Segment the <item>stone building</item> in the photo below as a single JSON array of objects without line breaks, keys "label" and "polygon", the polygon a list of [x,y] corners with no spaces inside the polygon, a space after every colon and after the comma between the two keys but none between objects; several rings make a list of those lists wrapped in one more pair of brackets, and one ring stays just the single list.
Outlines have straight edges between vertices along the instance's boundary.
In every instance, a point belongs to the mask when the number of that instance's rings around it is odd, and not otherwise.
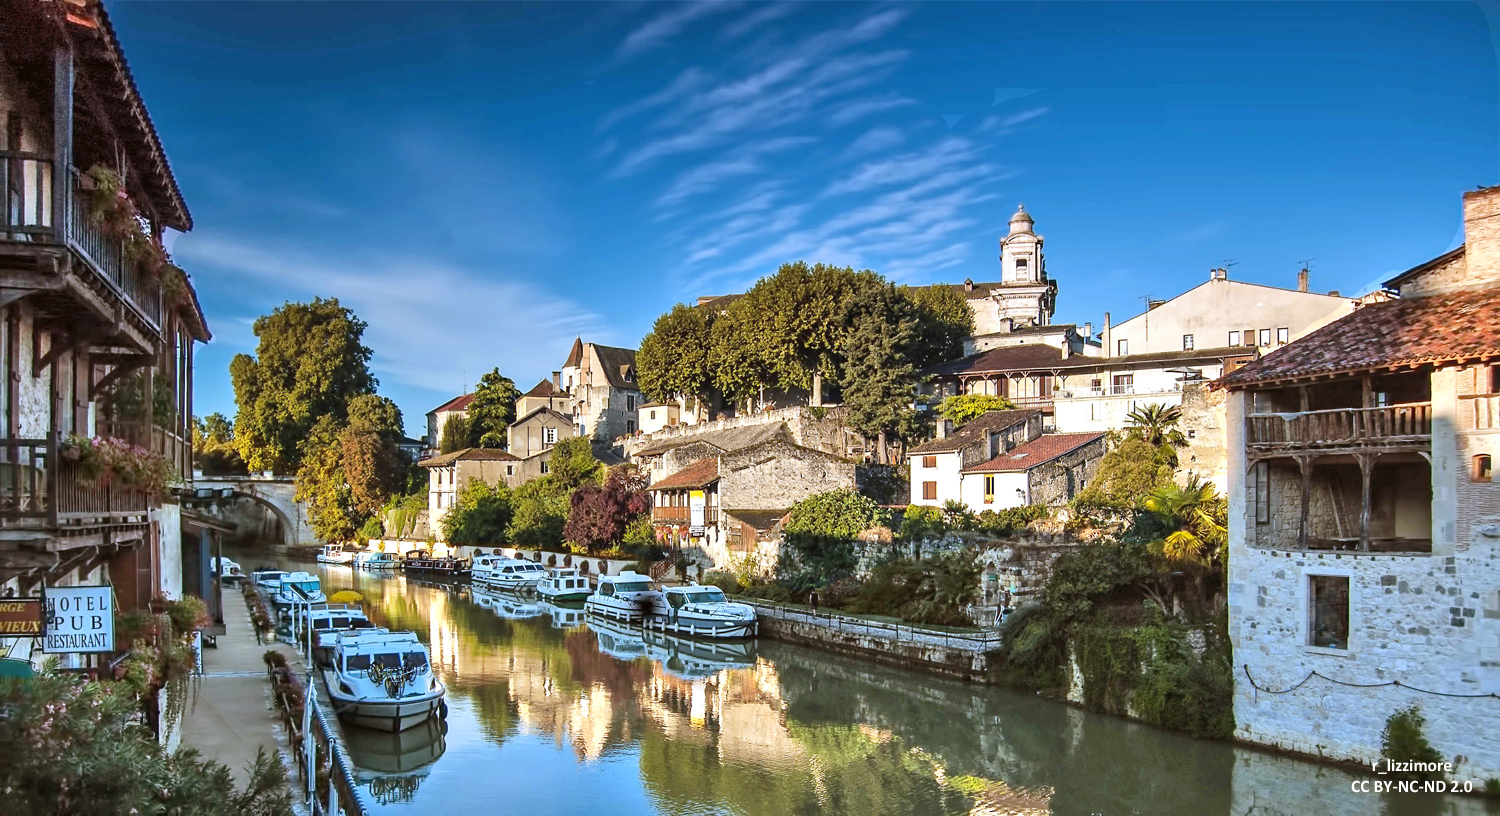
[{"label": "stone building", "polygon": [[960,501],[976,512],[1033,505],[1058,506],[1068,504],[1094,475],[1105,452],[1104,433],[1045,434],[989,460],[963,469],[959,481]]},{"label": "stone building", "polygon": [[[964,471],[1020,447],[1042,435],[1042,412],[1033,408],[1005,411],[991,411],[969,421],[951,433],[945,432],[946,420],[939,420],[940,436],[913,448],[908,452],[911,496],[909,504],[940,507],[949,501],[965,501],[962,489]],[[977,510],[984,509],[976,505],[970,505]]]},{"label": "stone building", "polygon": [[473,478],[490,485],[503,484],[513,488],[521,483],[520,472],[522,460],[510,453],[499,449],[467,448],[427,459],[417,463],[429,472],[428,517],[434,529],[440,528],[443,519],[455,503],[459,490]]},{"label": "stone building", "polygon": [[1455,768],[1451,777],[1476,781],[1500,776],[1500,507],[1500,484],[1494,483],[1492,466],[1500,441],[1500,187],[1464,194],[1465,245],[1386,282],[1400,299],[1371,303],[1220,379],[1226,391],[1229,489],[1229,613],[1236,663],[1235,718],[1240,739],[1335,759],[1368,762],[1381,756],[1381,730],[1390,714],[1416,704],[1427,720],[1426,736]]},{"label": "stone building", "polygon": [[651,434],[669,427],[681,424],[684,420],[683,408],[680,402],[663,403],[659,402],[652,402],[641,405],[637,410],[637,427],[642,434]]},{"label": "stone building", "polygon": [[[219,528],[184,509],[181,500],[193,477],[190,438],[194,344],[211,338],[190,279],[166,261],[161,244],[166,230],[189,231],[194,224],[107,13],[99,0],[53,3],[0,2],[0,162],[5,180],[6,205],[0,208],[0,364],[7,374],[0,383],[0,528],[0,596],[34,597],[47,587],[112,584],[118,612],[143,611],[157,594],[201,593],[215,612],[217,583],[211,580],[209,540]],[[166,461],[175,473],[166,498],[120,477],[105,481],[87,467],[88,448],[74,444],[74,436],[132,445]],[[0,658],[41,661],[39,641],[0,638]],[[63,655],[65,668],[102,668],[115,654]],[[115,214],[108,227],[91,215],[98,208]],[[108,189],[110,176],[121,183],[118,192]]]},{"label": "stone building", "polygon": [[693,559],[712,567],[729,567],[734,560],[750,556],[767,569],[779,558],[779,523],[797,502],[818,493],[856,486],[854,461],[794,443],[785,427],[773,428],[762,426],[737,435],[715,437],[716,444],[699,440],[657,454],[671,471],[648,486],[653,498],[652,520],[660,538],[678,543]]},{"label": "stone building", "polygon": [[545,474],[555,445],[562,440],[577,436],[578,432],[572,417],[542,406],[522,417],[510,426],[507,435],[507,451],[519,460],[512,479],[507,480],[507,486],[515,487]]},{"label": "stone building", "polygon": [[427,413],[426,417],[427,421],[426,446],[428,455],[435,455],[441,448],[443,428],[451,417],[466,415],[469,406],[473,403],[475,396],[471,393],[458,396],[448,401]]},{"label": "stone building", "polygon": [[524,417],[541,408],[551,409],[563,414],[570,414],[572,410],[571,396],[561,386],[561,371],[553,371],[551,380],[542,380],[518,398],[514,411],[515,417]]},{"label": "stone building", "polygon": [[560,372],[561,386],[570,396],[570,410],[578,429],[578,435],[590,437],[597,446],[611,447],[617,439],[635,434],[637,406],[643,402],[635,376],[635,350],[585,343],[578,337]]}]

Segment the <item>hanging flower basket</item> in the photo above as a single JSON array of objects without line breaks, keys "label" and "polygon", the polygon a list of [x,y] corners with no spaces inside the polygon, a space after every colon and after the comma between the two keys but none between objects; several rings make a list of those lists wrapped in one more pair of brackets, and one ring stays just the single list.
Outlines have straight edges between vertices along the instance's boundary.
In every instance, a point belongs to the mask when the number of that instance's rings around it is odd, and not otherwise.
[{"label": "hanging flower basket", "polygon": [[123,440],[107,437],[86,438],[70,434],[59,446],[59,457],[67,461],[77,462],[76,479],[79,483],[101,486],[120,484],[140,489],[155,500],[160,501],[166,497],[169,485],[177,476],[171,463],[162,455]]}]

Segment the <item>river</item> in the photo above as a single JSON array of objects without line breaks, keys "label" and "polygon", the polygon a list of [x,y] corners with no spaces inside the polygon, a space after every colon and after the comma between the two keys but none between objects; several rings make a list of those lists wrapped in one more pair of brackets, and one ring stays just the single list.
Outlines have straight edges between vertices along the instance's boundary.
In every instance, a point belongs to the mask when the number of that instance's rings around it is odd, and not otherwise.
[{"label": "river", "polygon": [[[431,650],[434,667],[449,689],[447,729],[414,729],[398,738],[346,727],[363,788],[376,813],[447,816],[466,814],[736,814],[774,816],[785,814],[1280,814],[1484,814],[1484,803],[1468,797],[1399,797],[1353,792],[1350,784],[1365,778],[1347,771],[1224,743],[1199,740],[1078,709],[1036,696],[895,669],[768,639],[727,647],[603,627],[592,631],[578,612],[520,603],[512,596],[332,566],[298,564],[322,576],[326,592],[355,588],[378,625],[415,631]],[[267,560],[243,552],[246,568]]]}]

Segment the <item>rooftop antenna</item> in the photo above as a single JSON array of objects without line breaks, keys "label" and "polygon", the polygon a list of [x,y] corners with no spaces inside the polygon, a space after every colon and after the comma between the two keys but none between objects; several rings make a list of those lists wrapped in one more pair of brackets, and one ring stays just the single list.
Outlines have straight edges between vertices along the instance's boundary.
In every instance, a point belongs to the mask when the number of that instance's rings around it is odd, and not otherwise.
[{"label": "rooftop antenna", "polygon": [[1237,265],[1237,261],[1233,259],[1226,259],[1222,261],[1223,267],[1226,271],[1232,266]]},{"label": "rooftop antenna", "polygon": [[1317,260],[1317,258],[1310,258],[1298,262],[1302,268],[1310,270],[1310,265],[1312,261]]}]

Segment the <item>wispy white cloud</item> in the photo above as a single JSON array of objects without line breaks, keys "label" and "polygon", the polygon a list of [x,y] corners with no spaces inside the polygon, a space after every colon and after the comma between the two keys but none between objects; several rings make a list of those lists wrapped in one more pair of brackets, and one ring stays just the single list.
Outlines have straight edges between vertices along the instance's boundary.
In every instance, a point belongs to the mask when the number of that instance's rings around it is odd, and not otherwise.
[{"label": "wispy white cloud", "polygon": [[[597,335],[606,330],[600,315],[531,284],[432,261],[430,256],[400,257],[382,253],[352,254],[346,249],[290,249],[232,235],[199,233],[180,243],[179,257],[197,269],[211,272],[220,283],[275,293],[277,302],[285,298],[336,297],[368,323],[365,340],[375,353],[371,368],[383,382],[447,392],[508,359],[533,361],[539,349],[561,349],[578,334]],[[230,317],[227,342],[251,344],[237,329],[239,322]],[[280,303],[246,303],[246,309],[260,309]],[[524,319],[507,320],[496,317],[524,315]],[[222,317],[215,322],[222,332]]]},{"label": "wispy white cloud", "polygon": [[766,169],[761,157],[767,154],[782,152],[816,141],[811,137],[782,137],[751,144],[737,150],[726,158],[694,166],[680,174],[669,188],[655,201],[658,205],[665,206],[677,204],[691,197],[718,189],[721,184],[737,177],[763,173]]},{"label": "wispy white cloud", "polygon": [[900,146],[906,141],[906,137],[900,130],[890,127],[874,127],[862,134],[852,142],[843,154],[843,159],[850,159],[881,152]]},{"label": "wispy white cloud", "polygon": [[896,94],[887,94],[882,96],[866,98],[853,101],[833,112],[828,118],[829,123],[838,126],[844,126],[869,116],[886,111],[918,104],[915,100]]},{"label": "wispy white cloud", "polygon": [[695,0],[695,2],[672,4],[671,8],[630,32],[619,46],[617,57],[628,58],[663,45],[697,20],[732,10],[740,5],[736,0]]},{"label": "wispy white cloud", "polygon": [[720,33],[721,38],[725,40],[735,39],[762,27],[771,22],[791,14],[797,8],[795,3],[767,3],[762,5],[755,11],[725,26]]},{"label": "wispy white cloud", "polygon": [[928,149],[906,153],[886,159],[868,162],[829,185],[823,195],[828,196],[865,191],[877,187],[903,183],[934,176],[943,171],[980,160],[982,153],[978,146],[966,139],[954,137],[944,139]]}]

